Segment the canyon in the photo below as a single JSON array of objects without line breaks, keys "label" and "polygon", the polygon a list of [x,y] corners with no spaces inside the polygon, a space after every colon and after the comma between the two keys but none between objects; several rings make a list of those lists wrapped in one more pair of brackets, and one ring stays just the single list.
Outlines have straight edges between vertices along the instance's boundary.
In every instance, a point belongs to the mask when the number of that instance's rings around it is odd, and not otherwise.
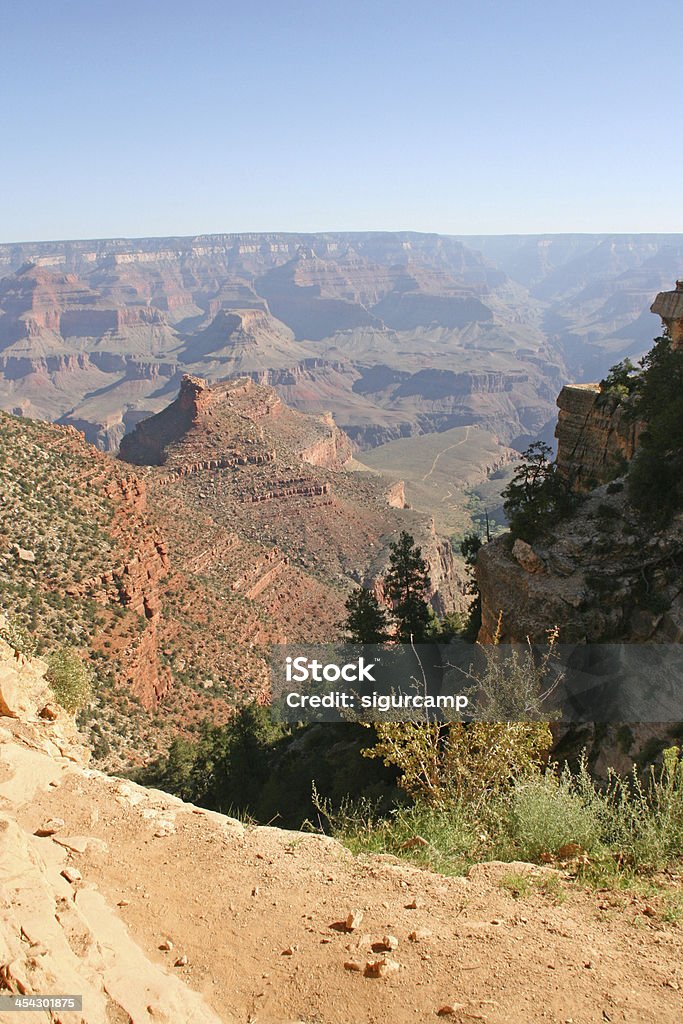
[{"label": "canyon", "polygon": [[79,649],[98,671],[100,680],[90,737],[111,767],[140,763],[165,747],[176,732],[187,734],[204,718],[223,723],[243,700],[268,700],[268,645],[296,640],[327,642],[339,638],[347,594],[360,583],[382,596],[391,543],[405,530],[413,535],[429,564],[432,586],[428,596],[438,615],[467,605],[464,580],[448,540],[439,535],[431,518],[406,507],[402,484],[365,469],[353,459],[352,444],[328,414],[316,415],[291,410],[272,387],[242,377],[212,386],[188,374],[181,379],[177,398],[158,414],[140,421],[123,441],[119,459],[94,447],[72,426],[49,424],[0,413],[0,483],[3,499],[0,547],[0,602],[9,615],[31,628],[45,651],[65,642]]},{"label": "canyon", "polygon": [[[683,250],[679,236],[535,236],[501,239],[372,232],[358,233],[208,235],[193,237],[21,243],[0,246],[0,408],[28,417],[72,425],[103,451],[114,452],[138,422],[165,409],[186,372],[212,383],[242,377],[273,387],[287,404],[303,412],[331,415],[347,436],[358,459],[406,483],[408,503],[437,519],[438,528],[460,539],[474,525],[483,506],[502,523],[500,493],[510,474],[496,472],[537,436],[552,442],[556,395],[565,383],[595,379],[620,357],[640,355],[650,344],[649,297],[675,275]],[[456,486],[425,487],[411,477],[421,448],[410,443],[424,436],[435,438],[468,428],[478,428],[475,446],[444,443],[449,458],[441,464]]]},{"label": "canyon", "polygon": [[[113,452],[139,421],[165,409],[186,372],[211,382],[246,376],[275,388],[288,404],[304,412],[331,413],[358,453],[398,440],[472,426],[488,432],[504,458],[509,447],[519,450],[536,437],[552,438],[555,397],[565,383],[598,379],[619,357],[641,355],[651,340],[648,299],[675,276],[683,255],[683,240],[677,235],[476,237],[371,232],[359,233],[206,235],[189,237],[0,244],[0,408],[29,417],[73,425],[101,449]],[[482,461],[479,480],[487,479]]]}]

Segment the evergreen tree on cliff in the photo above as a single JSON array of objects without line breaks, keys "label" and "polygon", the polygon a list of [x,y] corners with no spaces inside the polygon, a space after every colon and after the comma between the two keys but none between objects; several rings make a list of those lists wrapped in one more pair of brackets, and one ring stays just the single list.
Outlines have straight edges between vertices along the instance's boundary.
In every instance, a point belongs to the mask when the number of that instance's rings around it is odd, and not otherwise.
[{"label": "evergreen tree on cliff", "polygon": [[640,362],[642,369],[635,391],[634,415],[646,423],[646,428],[640,439],[638,452],[630,468],[628,484],[631,501],[644,513],[650,517],[657,528],[664,527],[683,506],[683,348],[674,346],[667,335],[655,340],[654,346]]},{"label": "evergreen tree on cliff", "polygon": [[538,441],[531,444],[523,454],[523,460],[510,483],[503,492],[504,508],[513,536],[531,542],[565,515],[571,511],[575,503],[575,499],[564,480],[559,476],[556,465],[551,461],[552,450],[546,443]]},{"label": "evergreen tree on cliff", "polygon": [[373,592],[362,587],[358,587],[348,596],[345,605],[348,614],[344,624],[345,630],[351,642],[357,644],[383,644],[389,637],[387,616],[385,611],[379,604]]},{"label": "evergreen tree on cliff", "polygon": [[429,640],[434,627],[434,616],[427,602],[427,593],[431,586],[427,564],[423,558],[421,549],[415,545],[414,538],[404,530],[396,543],[391,543],[390,567],[386,577],[387,592],[393,604],[394,615],[398,624],[398,639],[402,642],[424,643]]}]

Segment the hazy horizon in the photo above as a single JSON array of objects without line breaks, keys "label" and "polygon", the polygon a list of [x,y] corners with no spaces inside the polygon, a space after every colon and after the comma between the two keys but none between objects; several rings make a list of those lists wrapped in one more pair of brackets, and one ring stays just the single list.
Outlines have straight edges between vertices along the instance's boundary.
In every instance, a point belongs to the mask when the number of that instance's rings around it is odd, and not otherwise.
[{"label": "hazy horizon", "polygon": [[273,229],[230,231],[211,231],[141,235],[121,234],[52,238],[14,238],[0,241],[0,246],[52,244],[73,244],[90,242],[123,241],[135,242],[160,241],[167,239],[193,239],[207,237],[231,237],[255,235],[301,236],[386,235],[431,235],[455,239],[500,238],[551,238],[579,236],[589,238],[628,237],[677,237],[683,235],[683,228],[679,231],[567,231],[499,232],[495,231],[477,232],[423,231],[402,228],[388,229],[350,229],[339,230],[332,229],[308,230],[283,230]]}]

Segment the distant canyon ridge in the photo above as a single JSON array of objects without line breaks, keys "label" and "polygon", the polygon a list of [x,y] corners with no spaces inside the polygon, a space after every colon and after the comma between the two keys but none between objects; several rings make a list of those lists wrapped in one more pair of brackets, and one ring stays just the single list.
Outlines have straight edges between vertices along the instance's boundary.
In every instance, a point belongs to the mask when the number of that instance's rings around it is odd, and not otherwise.
[{"label": "distant canyon ridge", "polygon": [[[530,440],[553,435],[556,396],[565,382],[598,379],[616,360],[645,352],[659,328],[648,309],[653,297],[683,271],[683,235],[576,235],[460,237],[399,232],[393,233],[245,234],[163,238],[0,244],[0,408],[28,417],[73,425],[101,449],[113,452],[139,421],[165,408],[176,394],[185,372],[213,382],[244,376],[275,388],[288,404],[304,412],[329,411],[351,439],[359,459],[372,447],[374,469],[396,471],[413,464],[416,482],[431,487],[421,450],[411,448],[411,438],[473,428],[478,442],[462,477],[487,477]],[[467,450],[456,432],[442,450],[454,459]],[[438,446],[428,451],[434,472],[447,469]]]}]

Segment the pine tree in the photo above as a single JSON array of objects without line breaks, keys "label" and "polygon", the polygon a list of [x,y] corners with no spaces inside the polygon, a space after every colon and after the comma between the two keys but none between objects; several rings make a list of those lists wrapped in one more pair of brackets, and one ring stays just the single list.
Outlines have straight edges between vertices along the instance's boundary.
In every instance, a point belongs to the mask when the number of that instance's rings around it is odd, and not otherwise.
[{"label": "pine tree", "polygon": [[358,644],[382,644],[388,639],[388,625],[386,612],[380,606],[373,592],[362,587],[357,587],[348,597],[345,604],[348,614],[344,624],[345,631],[349,636],[350,642]]},{"label": "pine tree", "polygon": [[428,641],[430,633],[434,627],[434,617],[425,595],[431,586],[427,565],[422,556],[421,549],[415,545],[414,538],[404,530],[396,543],[391,543],[390,567],[386,577],[387,592],[392,601],[394,613],[398,623],[398,639],[403,642],[423,643]]},{"label": "pine tree", "polygon": [[538,441],[531,444],[523,454],[523,460],[510,483],[503,492],[504,508],[513,536],[531,542],[574,508],[575,500],[565,481],[559,475],[556,464],[551,461],[552,450],[546,443]]},{"label": "pine tree", "polygon": [[466,534],[460,545],[460,550],[465,560],[467,577],[466,592],[472,595],[472,602],[468,611],[467,620],[463,633],[463,638],[472,643],[476,641],[481,625],[481,593],[476,579],[475,570],[477,556],[483,542],[477,533],[471,532]]}]

